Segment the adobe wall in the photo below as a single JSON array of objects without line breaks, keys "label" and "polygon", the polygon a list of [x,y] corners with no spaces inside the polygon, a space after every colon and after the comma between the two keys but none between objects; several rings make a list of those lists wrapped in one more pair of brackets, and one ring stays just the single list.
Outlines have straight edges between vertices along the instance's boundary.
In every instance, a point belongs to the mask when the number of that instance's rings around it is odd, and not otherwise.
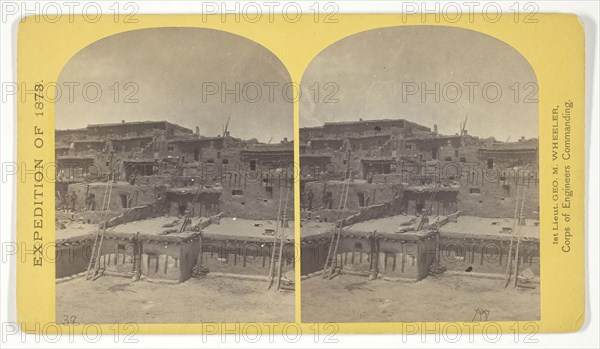
[{"label": "adobe wall", "polygon": [[[255,238],[204,234],[202,244],[203,253],[202,266],[206,268],[211,272],[246,275],[268,276],[272,254],[273,242],[273,237]],[[282,275],[289,271],[294,269],[294,247],[293,242],[289,241],[284,246],[283,252]],[[277,261],[279,251],[277,249],[275,259]]]},{"label": "adobe wall", "polygon": [[111,140],[113,145],[113,149],[117,152],[127,152],[140,151],[148,147],[153,141],[153,137],[145,137],[123,138],[122,139],[116,138]]},{"label": "adobe wall", "polygon": [[[100,267],[112,272],[133,276],[135,272],[133,262],[135,253],[140,253],[141,274],[149,278],[170,280],[182,282],[192,277],[200,255],[202,256],[202,266],[212,272],[245,275],[268,276],[273,245],[273,237],[254,237],[230,235],[208,234],[203,235],[192,234],[187,238],[168,236],[140,235],[136,246],[135,234],[113,233],[107,232],[103,243],[100,261]],[[93,247],[94,233],[83,236],[59,240],[56,245],[56,278],[60,278],[86,272]],[[294,268],[294,241],[285,241],[283,252],[282,275]],[[279,258],[277,249],[275,259]]]},{"label": "adobe wall", "polygon": [[209,217],[220,213],[220,206],[218,198],[216,202],[206,202],[196,201],[192,207],[193,196],[186,199],[182,198],[178,200],[170,200],[168,206],[167,210],[170,216],[183,216],[180,212],[180,203],[185,201],[186,205],[185,206],[192,215],[192,217]]},{"label": "adobe wall", "polygon": [[[63,221],[79,221],[81,220],[86,223],[95,224],[99,224],[103,222],[103,215],[96,211],[82,211],[74,213],[66,212],[61,210],[57,210],[56,214],[56,218],[58,222]],[[105,217],[109,220],[113,218],[123,214],[122,212],[108,212]],[[57,205],[59,204],[57,201]]]},{"label": "adobe wall", "polygon": [[[448,162],[443,161],[423,169],[417,167],[411,168],[409,162],[403,162],[403,166],[407,172],[374,175],[372,185],[386,185],[390,188],[400,188],[402,183],[422,184],[417,178],[422,178],[424,182],[431,184],[440,179],[444,182],[457,184],[458,194],[439,192],[434,199],[433,212],[437,214],[439,205],[439,214],[445,215],[458,211],[469,212],[470,215],[493,218],[513,217],[515,205],[516,189],[518,184],[522,198],[523,186],[527,186],[527,199],[525,203],[524,212],[525,218],[539,218],[539,194],[538,179],[534,168],[520,169],[504,168],[500,165],[496,165],[493,169],[487,169],[487,164],[478,162]],[[301,192],[306,193],[308,189],[312,189],[315,196],[313,200],[313,207],[319,207],[322,203],[322,192],[324,184],[320,182],[315,181],[303,183],[304,190]],[[417,194],[406,190],[405,195],[405,200],[409,200],[405,209],[410,215],[415,212],[415,200],[428,201],[431,193]],[[333,186],[328,182],[327,188],[334,188],[334,205],[339,203],[339,197],[341,193],[342,182],[337,182]],[[351,187],[348,200],[348,207],[358,209],[357,205],[356,191]],[[381,195],[375,194],[376,204],[384,202]],[[425,173],[425,176],[415,176],[419,173]]]},{"label": "adobe wall", "polygon": [[[412,234],[393,234],[351,231],[345,231],[340,238],[337,256],[338,265],[342,265],[343,269],[366,274],[373,272],[389,277],[409,279],[417,281],[426,277],[430,266],[435,257],[435,242],[433,234],[425,234],[421,236],[416,236]],[[301,242],[301,275],[307,275],[322,270],[326,260],[332,233],[330,232],[303,238]]]},{"label": "adobe wall", "polygon": [[[190,278],[199,252],[199,239],[195,233],[188,238],[162,236],[140,235],[137,243],[134,234],[113,233],[107,232],[103,241],[99,267],[108,271],[133,276],[135,272],[133,262],[135,252],[140,253],[140,266],[142,275],[156,279],[176,280],[181,282]],[[94,233],[79,237],[59,240],[56,244],[56,278],[78,274],[87,270],[93,247]]]},{"label": "adobe wall", "polygon": [[156,217],[164,213],[164,205],[162,201],[154,204],[141,206],[128,209],[119,215],[109,219],[106,224],[106,228],[112,227],[130,222]]},{"label": "adobe wall", "polygon": [[[377,272],[385,276],[418,280],[425,278],[429,273],[429,269],[436,258],[436,238],[434,234],[418,239],[402,234],[388,234],[357,232],[350,231],[342,233],[337,255],[338,265],[342,265],[344,270],[362,273]],[[469,273],[503,275],[506,270],[510,241],[509,236],[500,238],[481,237],[465,238],[454,237],[441,234],[440,239],[440,266],[451,271]],[[307,275],[322,270],[326,259],[332,234],[332,232],[302,238],[301,244],[301,275]],[[540,276],[539,239],[521,240],[519,251],[519,271],[530,268],[535,276]],[[514,244],[513,257],[516,249]],[[408,240],[401,240],[404,236]]]},{"label": "adobe wall", "polygon": [[[526,199],[523,213],[526,218],[539,219],[539,188],[537,178],[532,178],[529,182],[524,171],[515,171],[509,170],[496,172],[492,170],[488,172],[479,171],[465,174],[460,181],[460,190],[457,203],[459,211],[467,212],[474,216],[494,218],[513,217],[515,209],[516,203],[517,186],[519,186],[520,198],[523,198],[523,186],[526,186]],[[480,193],[470,193],[474,190]]]},{"label": "adobe wall", "polygon": [[[122,194],[129,204],[129,208],[153,204],[161,197],[164,197],[164,186],[159,187],[152,185],[133,185],[123,182],[112,183],[112,190],[108,210],[121,212],[126,209],[122,204]],[[77,197],[75,206],[76,210],[82,210],[86,209],[86,194],[95,194],[95,211],[102,211],[102,206],[108,183],[77,183],[69,185],[69,194],[74,191]],[[68,197],[69,208],[71,208],[71,202]]]},{"label": "adobe wall", "polygon": [[478,152],[478,157],[480,161],[487,161],[488,159],[492,159],[498,163],[504,163],[511,166],[520,165],[522,166],[530,164],[538,164],[538,150],[534,148],[510,149],[496,149],[492,148],[480,148]]},{"label": "adobe wall", "polygon": [[347,219],[347,218],[355,215],[361,211],[359,210],[352,210],[346,209],[344,212],[343,217],[340,217],[340,212],[337,208],[335,209],[327,209],[315,210],[311,212],[305,211],[301,211],[301,219],[308,219],[310,214],[310,219],[318,220],[322,222],[334,222],[340,219]]},{"label": "adobe wall", "polygon": [[[400,191],[403,186],[399,183],[379,183],[351,182],[349,188],[346,206],[347,210],[358,210],[364,207],[360,205],[358,194],[363,194],[366,200],[368,196],[368,206],[390,202]],[[329,182],[315,182],[305,182],[305,189],[302,195],[306,195],[310,189],[314,193],[313,205],[313,209],[321,208],[323,204],[323,195],[328,192],[332,192],[332,202],[330,208],[335,209],[339,208],[340,201],[342,198],[343,181]]]},{"label": "adobe wall", "polygon": [[93,242],[93,235],[86,236],[76,240],[66,241],[57,241],[55,248],[55,266],[56,278],[61,278],[73,275],[86,271],[91,253]]},{"label": "adobe wall", "polygon": [[294,192],[290,176],[287,181],[276,177],[269,182],[264,182],[257,178],[239,180],[237,185],[228,186],[222,190],[220,201],[220,208],[222,213],[226,216],[248,219],[277,219],[279,203],[280,193],[282,194],[282,211],[288,187],[289,191],[287,218],[293,221],[294,197]]},{"label": "adobe wall", "polygon": [[[507,265],[510,243],[510,235],[496,239],[492,238],[464,237],[449,236],[443,233],[440,236],[440,264],[449,270],[468,273],[501,274],[505,274]],[[519,255],[520,263],[519,270],[530,268],[536,276],[540,276],[540,261],[539,240],[534,239],[520,241]],[[513,246],[513,259],[516,249],[516,239]],[[466,270],[471,267],[470,271]]]}]

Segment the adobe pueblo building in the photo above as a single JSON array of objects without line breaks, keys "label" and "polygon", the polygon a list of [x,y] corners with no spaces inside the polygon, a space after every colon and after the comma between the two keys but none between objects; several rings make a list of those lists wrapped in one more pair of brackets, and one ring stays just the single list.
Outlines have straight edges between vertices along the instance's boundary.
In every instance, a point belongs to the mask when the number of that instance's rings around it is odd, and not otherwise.
[{"label": "adobe pueblo building", "polygon": [[224,126],[223,134],[212,137],[201,136],[199,127],[193,130],[165,121],[89,125],[82,129],[56,131],[57,182],[56,187],[56,227],[57,259],[56,276],[59,281],[81,276],[93,279],[103,275],[114,275],[153,281],[183,282],[192,277],[210,274],[266,280],[280,288],[293,288],[294,249],[293,244],[293,143],[285,139],[275,145],[232,137]]},{"label": "adobe pueblo building", "polygon": [[330,122],[318,127],[300,128],[301,196],[301,273],[304,278],[322,274],[331,278],[340,273],[367,275],[372,278],[416,281],[442,272],[513,279],[516,274],[520,285],[535,283],[539,276],[539,230],[538,139],[500,142],[492,138],[481,138],[468,134],[465,120],[455,135],[440,135],[435,124],[432,129],[407,120],[360,120],[353,122]]}]

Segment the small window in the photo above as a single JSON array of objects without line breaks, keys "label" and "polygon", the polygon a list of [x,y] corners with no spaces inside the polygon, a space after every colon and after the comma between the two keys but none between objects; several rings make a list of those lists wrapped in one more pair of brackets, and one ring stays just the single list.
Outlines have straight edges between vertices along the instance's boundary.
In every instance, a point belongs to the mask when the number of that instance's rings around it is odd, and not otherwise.
[{"label": "small window", "polygon": [[228,164],[229,163],[228,159],[222,159],[222,164]]},{"label": "small window", "polygon": [[457,150],[454,151],[454,156],[457,157],[459,157],[459,151]]},{"label": "small window", "polygon": [[174,149],[172,145],[169,145],[168,147],[168,151],[173,151],[173,149]]},{"label": "small window", "polygon": [[239,189],[236,189],[232,190],[232,195],[238,196],[242,196],[243,194],[243,190]]},{"label": "small window", "polygon": [[466,158],[464,157],[460,157],[459,161],[462,162],[466,162]]},{"label": "small window", "polygon": [[411,150],[412,149],[412,145],[408,144],[406,144],[405,147],[406,150]]},{"label": "small window", "polygon": [[445,157],[445,161],[452,161],[452,159],[449,155],[448,157]]},{"label": "small window", "polygon": [[481,193],[481,189],[479,188],[470,188],[469,191],[470,194],[479,194]]},{"label": "small window", "polygon": [[215,163],[214,159],[210,158],[211,159],[207,159],[207,163]]},{"label": "small window", "polygon": [[487,168],[489,169],[493,169],[494,167],[494,160],[493,158],[489,158],[487,161]]},{"label": "small window", "polygon": [[256,171],[256,160],[250,160],[249,164],[250,166],[250,170],[254,171],[255,169]]}]

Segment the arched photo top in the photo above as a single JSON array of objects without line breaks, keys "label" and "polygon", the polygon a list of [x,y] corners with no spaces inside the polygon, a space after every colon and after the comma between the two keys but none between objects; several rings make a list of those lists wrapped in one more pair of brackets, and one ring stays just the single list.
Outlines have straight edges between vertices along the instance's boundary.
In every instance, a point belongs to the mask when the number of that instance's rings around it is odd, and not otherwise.
[{"label": "arched photo top", "polygon": [[85,127],[90,124],[148,121],[168,121],[192,129],[199,126],[201,136],[214,136],[223,133],[223,124],[229,120],[229,131],[242,139],[255,138],[263,142],[293,137],[293,104],[282,93],[285,86],[290,84],[291,78],[285,66],[271,51],[256,42],[238,35],[214,29],[179,27],[166,27],[128,31],[103,38],[84,48],[71,58],[60,73],[58,84],[62,93],[56,104],[56,129],[71,129]]},{"label": "arched photo top", "polygon": [[442,26],[398,26],[375,29],[358,33],[339,40],[322,51],[313,59],[305,71],[301,82],[302,96],[300,103],[300,127],[314,127],[330,122],[345,122],[361,120],[404,119],[432,128],[436,124],[441,134],[454,134],[459,132],[460,123],[468,113],[469,133],[503,140],[509,137],[513,140],[520,137],[533,138],[538,136],[538,91],[536,75],[529,63],[519,52],[506,43],[491,36],[467,29]]}]

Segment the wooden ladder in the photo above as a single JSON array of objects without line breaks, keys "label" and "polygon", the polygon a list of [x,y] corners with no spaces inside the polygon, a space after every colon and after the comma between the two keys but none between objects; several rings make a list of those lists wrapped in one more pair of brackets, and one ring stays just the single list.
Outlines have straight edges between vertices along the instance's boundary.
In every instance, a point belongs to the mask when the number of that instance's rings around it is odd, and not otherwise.
[{"label": "wooden ladder", "polygon": [[113,171],[112,177],[106,185],[104,198],[103,199],[102,214],[101,218],[102,224],[102,229],[97,231],[95,235],[93,247],[89,262],[88,267],[86,271],[86,280],[93,280],[97,279],[100,265],[100,260],[104,235],[105,235],[107,222],[110,203],[110,199],[112,192],[113,183],[114,175]]},{"label": "wooden ladder", "polygon": [[[523,185],[523,190],[520,210],[517,217],[517,212],[519,204],[519,189],[517,185],[517,196],[512,230],[507,261],[507,266],[505,276],[505,283],[504,287],[506,288],[510,282],[512,276],[511,273],[511,263],[513,267],[514,281],[514,288],[517,288],[519,261],[519,248],[522,235],[521,222],[524,218],[524,204],[526,197],[526,191],[527,187]],[[514,257],[514,262],[512,258],[513,248],[515,248]],[[516,237],[516,245],[514,242]],[[515,228],[518,224],[518,229]]]},{"label": "wooden ladder", "polygon": [[[283,250],[285,243],[285,227],[287,220],[287,210],[289,198],[290,186],[287,187],[283,213],[281,209],[282,205],[282,191],[280,191],[280,196],[278,214],[276,229],[274,236],[268,279],[268,290],[272,287],[274,278],[277,277],[276,287],[278,291],[281,286],[281,282],[283,262]],[[277,262],[275,258],[277,252]]]},{"label": "wooden ladder", "polygon": [[432,209],[433,201],[434,200],[440,186],[440,182],[437,182],[431,195],[430,196],[429,200],[428,205],[424,213],[422,214],[421,219],[416,230],[419,231],[424,227],[426,221],[429,216]]},{"label": "wooden ladder", "polygon": [[187,213],[181,226],[179,230],[180,233],[184,231],[187,226],[191,221],[193,208],[200,194],[200,187],[198,187],[194,197],[192,201],[191,207],[188,209],[188,213]]},{"label": "wooden ladder", "polygon": [[[338,216],[334,227],[334,231],[329,245],[328,252],[323,270],[323,279],[330,279],[334,276],[333,273],[337,267],[337,254],[339,245],[340,237],[343,231],[343,227],[344,215],[346,207],[350,183],[350,176],[344,180],[338,211]],[[339,221],[339,227],[337,226]]]}]

